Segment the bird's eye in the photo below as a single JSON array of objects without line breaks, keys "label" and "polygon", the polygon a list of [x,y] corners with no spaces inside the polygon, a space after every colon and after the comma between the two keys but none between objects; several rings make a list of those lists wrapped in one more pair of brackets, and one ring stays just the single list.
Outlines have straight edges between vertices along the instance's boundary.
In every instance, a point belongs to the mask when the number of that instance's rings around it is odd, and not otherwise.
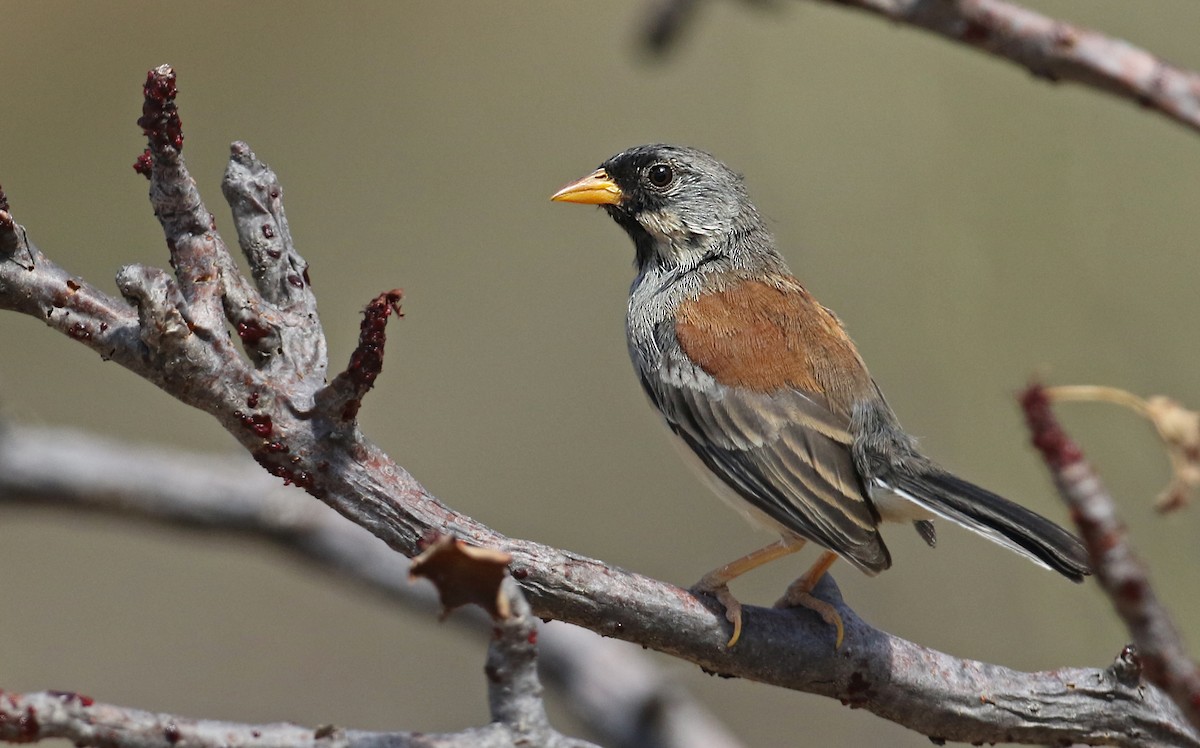
[{"label": "bird's eye", "polygon": [[670,166],[666,164],[655,164],[648,169],[647,173],[647,177],[650,183],[654,186],[660,188],[666,187],[672,181],[674,174]]}]

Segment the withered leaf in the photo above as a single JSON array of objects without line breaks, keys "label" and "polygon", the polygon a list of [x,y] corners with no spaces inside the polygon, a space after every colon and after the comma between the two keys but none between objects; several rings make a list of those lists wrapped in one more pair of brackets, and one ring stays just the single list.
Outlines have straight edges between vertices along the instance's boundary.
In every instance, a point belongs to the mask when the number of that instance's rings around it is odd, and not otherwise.
[{"label": "withered leaf", "polygon": [[495,619],[507,619],[511,613],[508,599],[501,594],[500,587],[512,555],[497,550],[473,546],[450,535],[442,535],[432,542],[425,550],[412,560],[410,578],[422,577],[431,581],[437,589],[443,608],[441,618],[445,618],[452,610],[463,605],[474,603],[485,609]]}]

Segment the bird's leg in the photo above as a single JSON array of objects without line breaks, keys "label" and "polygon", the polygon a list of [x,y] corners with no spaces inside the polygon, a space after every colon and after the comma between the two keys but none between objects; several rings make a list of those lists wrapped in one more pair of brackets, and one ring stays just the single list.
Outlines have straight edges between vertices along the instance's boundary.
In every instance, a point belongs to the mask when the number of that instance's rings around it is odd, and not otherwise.
[{"label": "bird's leg", "polygon": [[835,650],[840,648],[844,637],[844,627],[840,616],[832,604],[814,597],[811,592],[837,559],[837,554],[825,550],[819,558],[808,571],[790,585],[782,598],[775,603],[776,608],[802,606],[819,614],[826,623],[835,627],[836,633]]},{"label": "bird's leg", "polygon": [[725,616],[733,626],[733,633],[726,646],[731,649],[740,638],[742,625],[741,604],[734,598],[727,585],[731,580],[767,563],[800,550],[807,542],[803,539],[792,536],[783,538],[720,567],[706,574],[690,590],[695,593],[712,593],[725,609]]}]

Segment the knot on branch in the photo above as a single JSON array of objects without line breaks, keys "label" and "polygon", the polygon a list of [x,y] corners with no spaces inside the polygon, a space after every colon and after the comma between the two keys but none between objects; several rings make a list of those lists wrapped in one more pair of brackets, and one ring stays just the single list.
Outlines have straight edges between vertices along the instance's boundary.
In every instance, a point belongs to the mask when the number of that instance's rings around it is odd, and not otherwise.
[{"label": "knot on branch", "polygon": [[1135,645],[1131,643],[1124,646],[1109,669],[1118,682],[1128,687],[1137,687],[1141,682],[1143,670],[1141,659]]}]

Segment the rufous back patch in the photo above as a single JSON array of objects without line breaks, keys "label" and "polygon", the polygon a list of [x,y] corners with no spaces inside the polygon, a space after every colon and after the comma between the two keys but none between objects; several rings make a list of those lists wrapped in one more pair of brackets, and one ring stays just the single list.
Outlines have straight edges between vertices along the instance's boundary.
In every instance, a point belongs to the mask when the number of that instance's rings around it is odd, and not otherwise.
[{"label": "rufous back patch", "polygon": [[721,384],[768,393],[791,388],[826,397],[831,407],[848,414],[855,399],[872,396],[871,379],[854,345],[833,313],[818,303],[794,278],[780,276],[762,280],[737,280],[724,287],[684,302],[677,309],[675,332],[680,345],[687,356]]}]

